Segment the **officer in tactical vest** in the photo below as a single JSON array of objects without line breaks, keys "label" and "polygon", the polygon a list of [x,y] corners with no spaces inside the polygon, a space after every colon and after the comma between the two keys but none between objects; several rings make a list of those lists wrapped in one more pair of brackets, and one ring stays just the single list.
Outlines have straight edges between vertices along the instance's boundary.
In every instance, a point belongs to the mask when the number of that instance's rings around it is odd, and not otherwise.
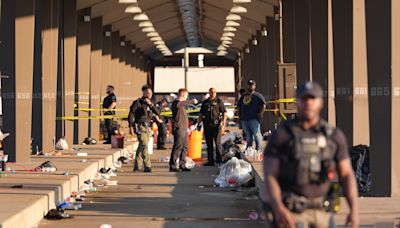
[{"label": "officer in tactical vest", "polygon": [[140,98],[134,101],[130,107],[130,111],[128,116],[128,120],[131,134],[136,133],[139,143],[136,153],[134,167],[133,171],[135,172],[138,171],[151,172],[151,164],[148,152],[148,142],[151,135],[151,127],[152,119],[160,115],[159,109],[155,107],[151,100],[152,96],[152,91],[150,86],[144,85],[142,88],[143,96]]},{"label": "officer in tactical vest", "polygon": [[215,88],[210,88],[209,93],[210,97],[202,102],[198,123],[204,123],[204,132],[206,140],[207,147],[208,161],[205,166],[215,166],[214,151],[214,141],[216,146],[216,163],[221,165],[222,161],[222,155],[221,132],[225,132],[226,118],[226,110],[223,101],[217,97],[217,93]]},{"label": "officer in tactical vest", "polygon": [[332,187],[337,172],[350,208],[346,223],[358,228],[359,221],[357,200],[358,194],[355,178],[349,157],[346,139],[341,130],[330,126],[327,122],[320,118],[320,113],[323,107],[323,90],[316,82],[306,82],[297,88],[297,102],[298,114],[296,119],[284,122],[272,135],[264,153],[264,172],[268,203],[264,203],[267,218],[273,227],[334,227],[332,212],[335,205],[335,192]]}]

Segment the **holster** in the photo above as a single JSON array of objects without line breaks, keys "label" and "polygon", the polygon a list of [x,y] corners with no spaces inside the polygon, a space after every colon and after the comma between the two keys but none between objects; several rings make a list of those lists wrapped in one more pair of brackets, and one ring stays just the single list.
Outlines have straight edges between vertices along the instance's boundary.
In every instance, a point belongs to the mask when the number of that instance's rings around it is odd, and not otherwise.
[{"label": "holster", "polygon": [[330,210],[330,208],[331,202],[326,197],[308,198],[292,193],[284,193],[283,196],[283,202],[286,207],[291,211],[297,213],[301,213],[305,211],[307,209],[324,209],[328,211]]}]

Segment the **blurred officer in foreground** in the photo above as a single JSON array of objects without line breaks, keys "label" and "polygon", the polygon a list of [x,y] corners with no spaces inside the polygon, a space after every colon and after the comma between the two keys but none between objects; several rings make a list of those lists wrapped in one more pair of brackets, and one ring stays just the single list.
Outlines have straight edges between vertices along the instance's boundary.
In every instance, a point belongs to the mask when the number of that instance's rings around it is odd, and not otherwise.
[{"label": "blurred officer in foreground", "polygon": [[144,85],[142,88],[143,96],[140,98],[134,101],[130,107],[130,111],[128,116],[128,120],[131,134],[136,133],[139,143],[135,158],[134,167],[133,171],[135,172],[138,171],[151,172],[151,165],[150,158],[148,152],[148,147],[149,137],[151,137],[151,127],[152,119],[160,114],[159,110],[154,105],[151,100],[153,94],[150,86]]},{"label": "blurred officer in foreground", "polygon": [[204,166],[215,166],[214,151],[214,141],[216,146],[216,163],[221,165],[222,161],[222,155],[221,132],[225,132],[226,118],[226,110],[223,101],[217,97],[217,93],[215,88],[209,88],[209,98],[203,101],[202,104],[199,116],[198,124],[203,122],[204,126],[204,132],[206,140],[207,147],[208,161]]},{"label": "blurred officer in foreground", "polygon": [[337,170],[350,210],[347,220],[347,224],[351,223],[353,227],[358,227],[359,223],[357,199],[358,193],[356,182],[349,157],[346,139],[341,130],[330,126],[327,122],[320,118],[320,113],[323,107],[323,90],[316,82],[306,82],[297,88],[297,101],[298,115],[296,119],[284,122],[272,135],[264,153],[264,172],[268,203],[264,203],[267,218],[275,217],[270,222],[273,227],[316,227],[320,228],[327,227],[335,227],[332,212],[335,205],[337,190],[332,183]]}]

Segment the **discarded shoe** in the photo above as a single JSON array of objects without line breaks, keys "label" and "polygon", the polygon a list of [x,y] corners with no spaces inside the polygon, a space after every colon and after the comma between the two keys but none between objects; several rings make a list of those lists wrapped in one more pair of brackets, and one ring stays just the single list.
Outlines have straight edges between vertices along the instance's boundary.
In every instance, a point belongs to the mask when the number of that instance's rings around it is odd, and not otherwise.
[{"label": "discarded shoe", "polygon": [[122,156],[118,158],[118,162],[119,161],[123,164],[128,164],[129,160],[128,158]]},{"label": "discarded shoe", "polygon": [[72,218],[72,216],[68,214],[65,213],[63,209],[57,208],[59,209],[53,209],[48,212],[45,217],[46,219],[51,220],[58,220],[63,219]]}]

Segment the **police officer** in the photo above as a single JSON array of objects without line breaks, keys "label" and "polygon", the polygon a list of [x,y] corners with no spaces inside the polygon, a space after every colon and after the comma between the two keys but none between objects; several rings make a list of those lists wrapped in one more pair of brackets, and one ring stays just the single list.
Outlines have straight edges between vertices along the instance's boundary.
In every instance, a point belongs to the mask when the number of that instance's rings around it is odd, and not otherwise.
[{"label": "police officer", "polygon": [[332,209],[335,199],[332,189],[332,181],[335,177],[335,170],[338,172],[350,210],[347,220],[354,227],[358,227],[359,222],[357,201],[358,193],[355,178],[349,157],[346,139],[341,130],[330,126],[327,122],[320,118],[320,113],[323,107],[323,91],[317,83],[307,82],[297,88],[297,102],[298,114],[296,119],[284,122],[272,135],[264,153],[264,171],[267,196],[270,204],[263,204],[270,207],[270,211],[274,216],[274,222],[277,227],[333,227]]},{"label": "police officer", "polygon": [[[103,103],[102,105],[103,109],[109,109],[105,111],[102,113],[105,115],[115,115],[115,112],[110,110],[115,109],[117,99],[115,94],[114,93],[114,88],[112,85],[108,85],[106,89],[106,93],[109,94],[104,98]],[[112,127],[112,123],[113,119],[111,118],[109,118],[104,120],[106,129],[107,129],[107,138],[104,144],[111,144],[111,136],[115,134],[113,129]]]},{"label": "police officer", "polygon": [[151,100],[153,94],[150,86],[144,85],[142,88],[143,96],[140,98],[134,101],[130,107],[130,110],[128,118],[129,125],[131,134],[135,133],[138,137],[139,145],[136,153],[134,167],[133,171],[135,172],[138,171],[151,172],[151,164],[148,152],[148,142],[151,135],[151,122],[154,116],[158,116],[160,113],[158,109],[154,105]]},{"label": "police officer", "polygon": [[[158,127],[157,144],[157,149],[160,150],[164,150],[168,149],[165,147],[166,138],[167,134],[167,124],[168,119],[164,116],[160,116],[156,122]],[[165,98],[158,102],[157,103],[157,108],[161,111],[159,112],[165,111],[168,107],[168,103],[166,99]]]},{"label": "police officer", "polygon": [[203,101],[202,104],[199,116],[198,124],[204,122],[204,132],[206,140],[207,147],[208,161],[205,166],[215,166],[214,153],[214,141],[216,146],[216,163],[221,165],[222,161],[222,155],[221,132],[225,132],[226,118],[226,110],[223,101],[217,97],[217,93],[215,88],[209,88],[209,98]]}]

